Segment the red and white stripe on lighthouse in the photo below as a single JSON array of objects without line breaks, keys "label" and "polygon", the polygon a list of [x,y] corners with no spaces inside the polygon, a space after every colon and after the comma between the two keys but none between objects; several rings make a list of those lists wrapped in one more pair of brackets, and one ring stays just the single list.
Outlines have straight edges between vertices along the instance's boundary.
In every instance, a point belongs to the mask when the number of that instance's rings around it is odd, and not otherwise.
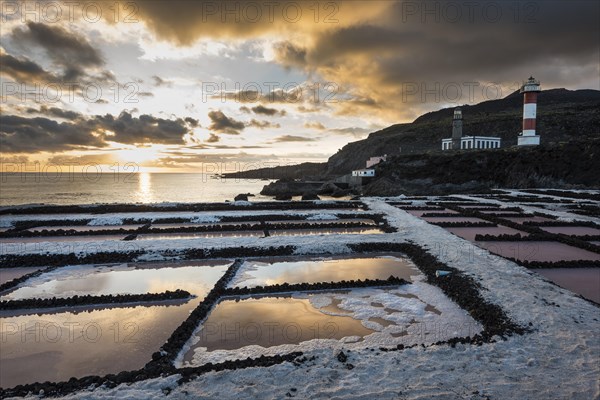
[{"label": "red and white stripe on lighthouse", "polygon": [[523,119],[523,125],[522,132],[518,139],[518,145],[539,145],[540,141],[539,135],[536,135],[536,123],[537,101],[537,95],[541,90],[540,82],[531,77],[530,76],[529,80],[522,85],[520,92],[524,94]]}]

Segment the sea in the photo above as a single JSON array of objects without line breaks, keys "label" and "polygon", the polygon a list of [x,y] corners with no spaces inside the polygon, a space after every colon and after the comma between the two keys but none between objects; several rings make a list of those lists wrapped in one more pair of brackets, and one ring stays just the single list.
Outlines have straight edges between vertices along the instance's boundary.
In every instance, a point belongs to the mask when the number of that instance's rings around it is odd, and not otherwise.
[{"label": "sea", "polygon": [[12,173],[0,173],[0,206],[35,204],[71,205],[78,204],[126,203],[201,202],[216,202],[233,201],[234,197],[241,193],[255,194],[248,200],[255,201],[273,200],[272,198],[260,195],[261,188],[272,181],[256,179],[228,179],[201,173],[163,173],[137,172],[139,173],[64,174]]}]

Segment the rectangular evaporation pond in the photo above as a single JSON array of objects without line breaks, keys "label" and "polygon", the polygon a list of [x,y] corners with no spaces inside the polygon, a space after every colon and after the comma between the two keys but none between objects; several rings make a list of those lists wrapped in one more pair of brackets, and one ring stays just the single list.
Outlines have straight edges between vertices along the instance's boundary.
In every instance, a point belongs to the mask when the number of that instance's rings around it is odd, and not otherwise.
[{"label": "rectangular evaporation pond", "polygon": [[539,227],[543,230],[547,232],[560,234],[580,236],[591,235],[600,235],[600,229],[595,228],[591,227],[581,226],[550,226],[546,227]]},{"label": "rectangular evaporation pond", "polygon": [[520,241],[506,242],[502,241],[486,242],[476,242],[480,247],[484,248],[492,253],[509,258],[513,258],[524,261],[556,262],[561,261],[574,261],[579,260],[596,261],[600,260],[600,254],[595,253],[558,242],[538,241]]},{"label": "rectangular evaporation pond", "polygon": [[41,243],[48,242],[52,243],[75,242],[98,242],[106,240],[120,240],[124,238],[126,234],[112,234],[108,235],[82,235],[60,236],[49,236],[27,237],[0,238],[0,243]]},{"label": "rectangular evaporation pond", "polygon": [[514,211],[505,210],[497,209],[489,209],[483,210],[484,209],[478,211],[484,214],[496,214],[500,215],[505,214],[509,215],[510,214],[515,214],[520,212]]},{"label": "rectangular evaporation pond", "polygon": [[201,223],[166,223],[152,224],[150,229],[168,229],[189,228],[211,226],[230,226],[254,224],[258,224],[261,222],[254,220],[248,220],[250,221],[230,222],[223,222]]},{"label": "rectangular evaporation pond", "polygon": [[552,219],[544,217],[536,216],[526,216],[522,217],[510,217],[505,219],[520,224],[521,224],[526,221],[538,222],[542,222],[553,221]]},{"label": "rectangular evaporation pond", "polygon": [[78,266],[64,267],[31,279],[21,284],[17,289],[2,296],[2,300],[11,300],[31,298],[71,297],[75,295],[101,295],[158,293],[180,289],[187,291],[201,299],[210,291],[216,282],[225,272],[232,261],[222,260],[216,262],[205,261],[195,262],[184,261],[173,263],[154,265],[150,263],[139,264],[134,263],[109,266]]},{"label": "rectangular evaporation pond", "polygon": [[458,212],[453,210],[445,209],[443,210],[404,210],[408,213],[417,217],[421,217],[423,214],[430,213],[443,213],[458,214]]},{"label": "rectangular evaporation pond", "polygon": [[185,347],[176,364],[185,366],[265,355],[279,354],[311,348],[331,348],[342,343],[349,347],[391,347],[400,344],[427,344],[455,337],[471,336],[483,329],[467,313],[446,297],[440,289],[424,282],[425,278],[421,275],[411,284],[387,288],[366,288],[345,290],[298,293],[283,297],[255,297],[224,299],[216,306]]},{"label": "rectangular evaporation pond", "polygon": [[[374,331],[364,327],[359,320],[346,316],[337,316],[324,314],[314,307],[308,299],[288,297],[284,298],[263,297],[261,298],[250,298],[237,301],[229,299],[221,301],[215,308],[203,324],[203,328],[199,333],[195,347],[206,348],[206,351],[238,349],[250,345],[257,345],[263,347],[270,347],[286,344],[298,344],[312,339],[324,337],[331,339],[340,339],[351,336],[365,337]],[[183,361],[190,361],[194,351],[187,353]],[[311,328],[317,326],[324,330],[323,335]],[[262,332],[264,327],[273,326],[272,332]],[[228,325],[231,327],[226,331],[220,330]],[[221,332],[217,334],[212,333],[214,328]]]},{"label": "rectangular evaporation pond", "polygon": [[126,230],[134,230],[144,225],[138,224],[131,224],[127,225],[95,225],[91,226],[87,225],[67,226],[45,226],[30,228],[26,230],[33,232],[39,232],[44,230],[53,231],[61,229],[64,230],[72,230],[80,232],[92,231],[111,230],[117,230],[121,229]]},{"label": "rectangular evaporation pond", "polygon": [[600,303],[600,268],[558,268],[554,269],[535,269],[535,272],[541,275],[560,286],[597,303]]},{"label": "rectangular evaporation pond", "polygon": [[434,222],[432,223],[439,222],[489,222],[475,217],[470,217],[458,216],[456,217],[422,217],[422,219],[428,222]]},{"label": "rectangular evaporation pond", "polygon": [[3,284],[14,279],[19,278],[30,273],[43,269],[43,267],[21,267],[19,268],[0,268],[0,284]]},{"label": "rectangular evaporation pond", "polygon": [[381,234],[385,232],[377,228],[363,227],[353,227],[351,228],[327,228],[305,229],[274,230],[269,230],[269,234],[272,236],[293,236],[316,235],[326,235],[349,234]]},{"label": "rectangular evaporation pond", "polygon": [[182,305],[117,308],[76,313],[66,312],[51,314],[3,317],[0,312],[0,334],[2,339],[0,357],[0,387],[7,388],[22,384],[49,381],[66,381],[72,377],[80,377],[91,375],[115,374],[127,370],[139,369],[151,360],[151,356],[169,337],[172,333],[198,304],[200,300],[195,299]]},{"label": "rectangular evaporation pond", "polygon": [[361,219],[355,218],[357,219],[329,219],[307,220],[292,220],[270,221],[266,221],[267,224],[290,224],[294,225],[309,224],[331,224],[344,223],[348,224],[351,223],[357,223],[376,224],[372,219]]},{"label": "rectangular evaporation pond", "polygon": [[494,235],[496,236],[506,234],[513,235],[518,233],[522,236],[526,236],[530,235],[526,232],[521,231],[508,227],[499,225],[496,227],[446,227],[445,229],[454,234],[467,240],[471,241],[475,241],[475,237],[477,234],[488,235]]},{"label": "rectangular evaporation pond", "polygon": [[141,234],[137,236],[136,240],[178,240],[185,239],[208,238],[235,237],[259,237],[264,236],[263,230],[257,230],[255,231],[234,231],[212,232],[183,233],[168,233],[146,234]]},{"label": "rectangular evaporation pond", "polygon": [[241,287],[253,287],[286,283],[293,284],[300,283],[337,282],[344,280],[385,279],[392,276],[412,281],[411,277],[420,275],[420,271],[416,268],[412,262],[402,256],[355,257],[339,257],[328,259],[296,259],[285,258],[267,263],[256,260],[247,260],[238,273],[239,278],[235,279],[234,286]]},{"label": "rectangular evaporation pond", "polygon": [[458,207],[463,208],[471,209],[488,210],[492,210],[500,208],[500,206],[498,205],[485,204],[481,204],[473,203],[475,204],[465,205],[461,205]]}]

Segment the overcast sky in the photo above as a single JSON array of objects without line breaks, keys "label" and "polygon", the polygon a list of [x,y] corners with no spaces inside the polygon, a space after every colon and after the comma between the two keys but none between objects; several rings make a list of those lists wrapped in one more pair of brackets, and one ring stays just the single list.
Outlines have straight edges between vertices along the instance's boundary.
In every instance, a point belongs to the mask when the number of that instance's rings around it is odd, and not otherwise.
[{"label": "overcast sky", "polygon": [[543,88],[600,89],[600,8],[595,1],[397,1],[224,1],[143,1],[123,2],[1,2],[0,55],[2,94],[0,116],[0,150],[3,163],[21,161],[68,164],[136,162],[147,170],[196,171],[202,163],[239,162],[242,167],[323,160],[345,145],[387,125],[411,121],[426,111],[503,97],[517,89],[521,81],[532,75],[541,80]]}]

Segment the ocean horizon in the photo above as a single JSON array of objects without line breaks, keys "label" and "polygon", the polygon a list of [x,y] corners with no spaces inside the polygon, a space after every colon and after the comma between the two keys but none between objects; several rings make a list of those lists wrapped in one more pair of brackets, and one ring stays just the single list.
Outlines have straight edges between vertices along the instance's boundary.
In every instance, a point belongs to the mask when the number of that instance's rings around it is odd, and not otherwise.
[{"label": "ocean horizon", "polygon": [[233,201],[234,197],[241,193],[253,193],[252,201],[270,200],[272,198],[258,194],[264,186],[271,180],[230,178],[223,178],[216,175],[200,173],[138,172],[136,173],[62,174],[16,173],[0,173],[0,206],[9,206],[33,204],[80,205],[80,204],[111,203],[216,202]]}]

